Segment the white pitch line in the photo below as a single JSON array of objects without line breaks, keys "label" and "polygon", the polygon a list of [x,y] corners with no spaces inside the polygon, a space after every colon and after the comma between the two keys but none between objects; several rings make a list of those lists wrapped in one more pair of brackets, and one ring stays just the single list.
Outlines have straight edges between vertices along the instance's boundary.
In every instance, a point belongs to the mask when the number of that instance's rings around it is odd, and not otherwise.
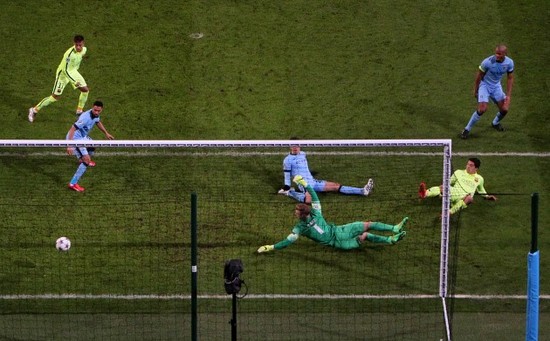
[{"label": "white pitch line", "polygon": [[[268,156],[282,156],[287,155],[287,152],[280,152],[258,151],[253,152],[235,151],[206,152],[198,151],[164,152],[154,151],[144,151],[142,147],[140,152],[113,151],[101,150],[97,155],[104,157],[117,157],[121,156],[130,157],[158,156],[175,157],[199,157],[220,156],[243,157]],[[326,152],[320,151],[308,151],[308,155],[347,156],[442,156],[442,152],[415,152],[393,151],[382,151],[378,152],[372,151],[330,151]],[[524,157],[545,158],[550,157],[550,152],[477,152],[455,152],[451,155],[462,157],[476,156],[489,157]],[[63,156],[67,156],[66,152],[42,151],[40,152],[0,152],[0,157],[34,157],[53,156],[58,157]]]},{"label": "white pitch line", "polygon": [[[102,299],[121,300],[187,300],[191,299],[191,295],[158,295],[154,294],[144,295],[133,295],[101,294],[97,295],[91,294],[43,294],[31,295],[21,294],[19,295],[0,295],[0,300],[34,300],[38,299],[47,300],[70,299],[75,299],[98,300]],[[410,295],[369,295],[365,294],[349,295],[318,295],[296,294],[248,294],[245,298],[254,299],[300,299],[323,300],[358,299],[400,299],[404,300],[415,299],[429,299],[440,298],[439,295],[416,294]],[[456,299],[487,300],[527,300],[526,295],[485,295],[463,294],[458,294],[453,296]],[[232,299],[230,295],[205,294],[196,296],[200,299]],[[550,295],[541,295],[538,297],[542,300],[550,299]]]}]

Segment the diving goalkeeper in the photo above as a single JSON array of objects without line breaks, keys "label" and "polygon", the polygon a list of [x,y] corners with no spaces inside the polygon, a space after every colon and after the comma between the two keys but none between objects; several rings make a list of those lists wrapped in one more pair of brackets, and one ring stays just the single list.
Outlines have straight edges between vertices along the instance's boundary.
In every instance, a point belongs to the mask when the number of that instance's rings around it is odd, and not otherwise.
[{"label": "diving goalkeeper", "polygon": [[[467,163],[465,170],[458,170],[454,172],[450,179],[451,190],[450,194],[451,206],[450,213],[451,215],[465,208],[473,202],[474,193],[478,193],[487,200],[496,201],[497,197],[493,195],[488,195],[484,187],[484,180],[482,176],[477,173],[481,163],[480,159],[474,158],[470,158]],[[419,187],[418,194],[420,199],[424,199],[430,197],[440,197],[442,192],[442,186],[437,186],[426,189],[426,185],[423,181]]]},{"label": "diving goalkeeper", "polygon": [[[262,253],[285,248],[293,243],[302,235],[320,244],[330,246],[339,249],[347,250],[359,248],[367,240],[374,243],[387,244],[394,244],[403,239],[406,233],[403,229],[409,217],[405,217],[398,225],[390,225],[379,222],[355,222],[342,225],[336,225],[325,221],[321,211],[321,204],[315,190],[304,180],[302,176],[296,175],[293,180],[296,184],[304,187],[311,196],[311,206],[301,203],[297,204],[294,212],[299,221],[293,228],[291,234],[285,239],[273,245],[265,245],[260,247],[257,252]],[[370,233],[369,230],[382,231],[390,232],[392,235],[386,236]]]}]

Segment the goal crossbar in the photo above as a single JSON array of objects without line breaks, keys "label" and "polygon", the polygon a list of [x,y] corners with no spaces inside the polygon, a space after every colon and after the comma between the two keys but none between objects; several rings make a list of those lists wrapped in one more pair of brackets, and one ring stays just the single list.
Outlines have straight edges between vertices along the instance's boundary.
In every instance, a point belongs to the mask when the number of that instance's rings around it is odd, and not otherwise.
[{"label": "goal crossbar", "polygon": [[[76,146],[107,147],[187,147],[287,147],[298,142],[295,140],[48,140],[2,139],[0,142],[0,147],[61,147]],[[399,139],[395,140],[391,139],[370,140],[366,139],[348,140],[324,140],[299,140],[300,146],[307,147],[313,147],[317,146],[328,147],[442,147],[451,145],[451,139]]]}]

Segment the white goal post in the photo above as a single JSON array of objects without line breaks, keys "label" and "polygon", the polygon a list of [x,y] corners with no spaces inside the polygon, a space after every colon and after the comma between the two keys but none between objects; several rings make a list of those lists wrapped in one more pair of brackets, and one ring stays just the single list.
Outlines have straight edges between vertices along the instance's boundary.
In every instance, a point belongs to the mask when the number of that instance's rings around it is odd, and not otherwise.
[{"label": "white goal post", "polygon": [[[446,302],[448,295],[449,276],[450,208],[450,187],[452,148],[452,141],[448,139],[388,139],[374,140],[364,139],[342,140],[320,139],[302,139],[298,141],[301,147],[346,148],[346,152],[353,154],[353,147],[360,147],[364,149],[372,148],[386,148],[381,152],[372,152],[384,155],[420,155],[429,154],[421,151],[400,150],[397,148],[437,147],[442,150],[436,153],[444,158],[441,167],[442,200],[441,211],[441,236],[439,290],[439,297],[441,297],[448,341],[451,337],[449,315]],[[296,143],[296,140],[46,140],[33,140],[1,139],[0,144],[0,153],[4,153],[6,148],[53,148],[84,147],[121,148],[127,147],[152,148],[184,148],[188,149],[213,148],[230,148],[237,149],[241,147],[246,148],[287,148]]]}]

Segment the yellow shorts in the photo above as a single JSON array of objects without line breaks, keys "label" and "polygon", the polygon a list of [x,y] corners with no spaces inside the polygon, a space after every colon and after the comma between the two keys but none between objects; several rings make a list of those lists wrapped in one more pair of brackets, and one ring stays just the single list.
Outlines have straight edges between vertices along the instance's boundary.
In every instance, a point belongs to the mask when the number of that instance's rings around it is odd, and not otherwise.
[{"label": "yellow shorts", "polygon": [[63,91],[67,84],[71,84],[74,89],[81,87],[86,87],[87,85],[85,80],[81,74],[77,71],[72,71],[69,77],[66,73],[62,71],[58,71],[52,92],[53,94],[58,95],[62,95]]}]

